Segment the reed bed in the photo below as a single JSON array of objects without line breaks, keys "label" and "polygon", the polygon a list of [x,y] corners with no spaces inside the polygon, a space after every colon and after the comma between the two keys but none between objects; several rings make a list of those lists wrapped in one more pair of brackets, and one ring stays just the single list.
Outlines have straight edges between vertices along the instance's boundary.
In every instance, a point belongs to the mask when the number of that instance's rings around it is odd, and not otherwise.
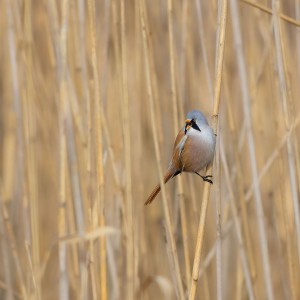
[{"label": "reed bed", "polygon": [[[300,1],[225,0],[215,1],[151,1],[143,0],[64,1],[0,0],[1,73],[0,96],[0,299],[191,299],[299,299],[300,295],[300,124]],[[150,206],[143,205],[156,182],[161,183],[171,155],[174,140],[185,119],[185,114],[192,109],[202,110],[218,136],[214,163],[206,172],[214,175],[214,184],[204,183],[197,175],[183,174],[169,182]]]}]

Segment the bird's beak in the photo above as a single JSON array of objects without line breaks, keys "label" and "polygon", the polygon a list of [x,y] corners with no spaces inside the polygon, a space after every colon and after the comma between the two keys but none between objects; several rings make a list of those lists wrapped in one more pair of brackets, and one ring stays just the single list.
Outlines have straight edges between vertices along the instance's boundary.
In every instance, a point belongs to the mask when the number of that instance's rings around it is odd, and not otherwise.
[{"label": "bird's beak", "polygon": [[187,131],[191,126],[191,120],[190,119],[186,119],[185,122],[186,123],[185,128],[185,134]]},{"label": "bird's beak", "polygon": [[191,119],[186,119],[185,121],[186,125],[186,127],[188,130],[191,126]]}]

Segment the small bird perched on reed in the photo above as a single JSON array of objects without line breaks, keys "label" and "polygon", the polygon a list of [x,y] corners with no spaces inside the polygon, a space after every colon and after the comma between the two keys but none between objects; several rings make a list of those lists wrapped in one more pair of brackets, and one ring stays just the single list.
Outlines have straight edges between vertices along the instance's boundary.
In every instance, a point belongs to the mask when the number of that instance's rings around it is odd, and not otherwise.
[{"label": "small bird perched on reed", "polygon": [[[198,172],[208,166],[212,162],[214,154],[216,139],[213,130],[209,125],[204,115],[200,111],[194,110],[187,114],[185,125],[179,132],[174,143],[172,159],[164,176],[164,183],[166,183],[172,178],[183,172],[192,172],[198,174],[203,180],[212,184],[211,175],[205,176],[200,175]],[[145,204],[146,205],[150,204],[161,190],[160,184],[158,184],[149,196]]]}]

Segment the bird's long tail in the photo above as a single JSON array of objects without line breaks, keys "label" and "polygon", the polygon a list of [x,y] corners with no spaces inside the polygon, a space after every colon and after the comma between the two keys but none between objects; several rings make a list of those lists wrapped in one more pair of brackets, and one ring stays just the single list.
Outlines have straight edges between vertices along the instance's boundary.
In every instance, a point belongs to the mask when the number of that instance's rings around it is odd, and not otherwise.
[{"label": "bird's long tail", "polygon": [[[152,202],[160,191],[161,189],[161,187],[159,183],[154,189],[150,195],[145,203],[145,205],[148,205],[152,203]],[[166,183],[173,177],[179,174],[181,172],[177,172],[173,170],[168,170],[164,176],[164,183]]]}]

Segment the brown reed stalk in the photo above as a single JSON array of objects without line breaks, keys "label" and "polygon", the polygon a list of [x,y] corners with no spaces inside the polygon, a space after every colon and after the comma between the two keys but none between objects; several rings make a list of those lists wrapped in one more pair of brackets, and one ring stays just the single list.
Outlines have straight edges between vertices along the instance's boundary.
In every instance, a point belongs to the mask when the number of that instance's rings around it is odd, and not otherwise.
[{"label": "brown reed stalk", "polygon": [[[272,166],[278,157],[282,148],[285,146],[287,137],[291,134],[292,131],[294,131],[300,123],[300,113],[299,113],[291,127],[291,132],[288,131],[280,141],[278,146],[273,151],[264,165],[258,176],[258,179],[259,183],[263,180],[265,176]],[[201,277],[203,273],[208,267],[210,263],[213,259],[215,254],[216,248],[216,244],[214,244],[203,261],[199,274],[199,278]],[[223,232],[223,238],[226,238],[232,227],[233,223],[233,219],[231,219],[225,224]],[[245,194],[245,201],[248,203],[253,195],[254,191],[254,185],[251,185],[248,190]]]},{"label": "brown reed stalk", "polygon": [[[287,86],[286,79],[285,63],[284,50],[284,46],[282,32],[278,17],[279,11],[279,2],[273,0],[272,3],[274,26],[274,31],[276,52],[277,62],[282,104],[283,110],[283,116],[286,130],[290,132],[290,110],[288,100]],[[298,259],[298,263],[300,264],[300,219],[299,200],[296,176],[295,161],[295,156],[294,149],[292,143],[292,135],[289,135],[286,142],[288,158],[289,173],[290,185],[291,190],[294,209],[294,213],[295,223],[297,235]]]},{"label": "brown reed stalk", "polygon": [[[8,43],[9,57],[12,80],[12,89],[15,115],[17,119],[16,128],[16,145],[17,149],[16,154],[16,161],[17,171],[15,175],[15,186],[19,187],[15,194],[21,201],[23,208],[23,216],[25,224],[24,229],[24,233],[27,238],[30,238],[30,219],[28,209],[28,201],[25,180],[25,164],[24,157],[25,147],[23,125],[24,126],[21,94],[19,82],[19,69],[16,44],[17,36],[15,27],[18,22],[15,23],[13,17],[13,12],[18,18],[18,10],[13,11],[12,8],[13,3],[6,1],[6,12],[8,27]],[[17,258],[17,254],[14,253],[15,260],[17,264],[19,279],[22,278],[21,272],[21,267]],[[23,281],[21,284],[22,293],[27,299],[27,293]],[[12,241],[13,232],[11,228],[9,235],[12,246],[16,243]],[[38,264],[36,259],[38,254],[35,252],[34,258],[35,266],[39,265]],[[4,213],[4,221],[10,217],[6,211]],[[35,250],[37,249],[36,244],[32,245]],[[36,277],[38,273],[34,273],[33,276]],[[36,218],[35,214],[32,218]]]},{"label": "brown reed stalk", "polygon": [[[222,273],[223,269],[222,260],[222,226],[221,222],[222,208],[220,188],[221,171],[220,166],[220,145],[216,146],[215,158],[215,162],[214,166],[215,170],[214,175],[214,179],[217,184],[215,189],[216,213],[216,271],[217,293],[217,300],[223,300],[223,278]],[[219,132],[219,130],[216,131]]]},{"label": "brown reed stalk", "polygon": [[[35,120],[33,85],[32,76],[26,76],[26,94],[23,98],[24,129],[25,139],[25,148],[27,167],[26,165],[27,189],[30,211],[30,226],[32,242],[31,243],[33,270],[35,285],[35,292],[37,299],[41,299],[41,292],[40,263],[39,230],[39,203],[37,197],[38,192],[37,188],[36,161],[35,145],[32,142],[36,133]],[[31,26],[32,13],[31,15],[32,7],[31,1],[30,0],[26,2],[25,9],[24,29],[25,33],[25,43],[27,44],[25,57],[25,69],[27,74],[32,74],[32,30]]]},{"label": "brown reed stalk", "polygon": [[[174,136],[176,136],[179,127],[178,116],[178,111],[179,101],[177,93],[176,83],[175,66],[174,39],[173,26],[173,5],[172,0],[168,0],[168,22],[169,42],[170,64],[171,86],[171,94],[173,114],[173,120]],[[182,230],[183,242],[183,246],[185,265],[186,280],[189,282],[190,280],[190,261],[189,257],[188,236],[186,216],[184,198],[182,177],[178,177],[177,181],[178,183],[178,190],[180,210],[181,226]]]},{"label": "brown reed stalk", "polygon": [[[92,70],[94,86],[94,92],[93,96],[94,100],[94,113],[96,140],[95,146],[97,147],[96,158],[97,163],[96,166],[96,200],[93,208],[92,209],[92,215],[93,225],[95,228],[99,226],[104,227],[106,223],[104,213],[104,183],[103,160],[103,147],[102,134],[101,111],[102,109],[101,104],[98,68],[98,59],[96,49],[96,22],[95,1],[89,0],[88,3],[89,26],[91,41],[91,48]],[[106,250],[106,236],[102,236],[100,239],[99,259],[100,265],[100,293],[101,299],[107,299],[107,273]]]},{"label": "brown reed stalk", "polygon": [[[76,227],[76,229],[81,237],[84,236],[85,228],[85,222],[82,189],[80,182],[78,154],[75,143],[75,133],[72,115],[70,105],[71,101],[69,98],[73,95],[66,89],[68,95],[68,101],[66,102],[65,123],[67,156],[70,176],[70,187],[72,191],[72,198],[70,202],[74,208],[74,212]],[[65,40],[67,35],[68,5],[66,1],[63,5],[63,11],[65,14],[61,25],[61,29],[59,31],[57,9],[53,2],[49,4],[49,10],[51,17],[52,32],[53,36],[52,40],[56,45],[60,45],[56,49],[57,71],[59,79],[67,86],[68,82],[68,72],[66,62],[66,48],[64,45],[64,38]],[[78,243],[76,251],[74,248],[75,257],[79,258],[80,282],[80,293],[81,297],[86,297],[88,292],[86,283],[87,281],[87,276],[86,265],[83,259],[84,247],[83,243]]]},{"label": "brown reed stalk", "polygon": [[[292,249],[294,244],[293,231],[292,225],[293,221],[291,220],[285,200],[286,190],[289,189],[287,182],[286,184],[280,187],[280,201],[279,205],[280,205],[279,209],[282,211],[283,215],[284,234],[286,235],[286,249],[287,265],[289,276],[290,287],[289,289],[293,300],[294,299],[298,299],[297,294],[297,285],[296,274],[297,260],[295,260]],[[283,153],[279,157],[279,172],[283,172],[283,158],[284,154]]]},{"label": "brown reed stalk", "polygon": [[[221,80],[222,76],[223,62],[225,43],[226,24],[227,12],[227,0],[223,0],[221,4],[221,10],[219,23],[219,33],[217,41],[218,48],[218,52],[216,54],[217,59],[216,62],[216,71],[214,93],[213,120],[212,125],[215,133],[217,133],[218,119],[218,113],[220,100]],[[194,261],[192,275],[192,280],[189,293],[189,300],[195,299],[197,282],[199,277],[200,263],[203,241],[204,232],[208,202],[209,198],[210,188],[210,184],[205,184],[203,193],[198,231]],[[212,166],[207,169],[206,174],[211,174]]]},{"label": "brown reed stalk", "polygon": [[13,295],[12,276],[12,271],[11,273],[12,268],[10,260],[10,256],[7,233],[5,229],[5,225],[3,216],[2,212],[2,208],[5,204],[3,199],[2,190],[2,182],[0,182],[0,204],[1,208],[0,213],[0,231],[1,251],[3,264],[4,278],[5,282],[4,287],[7,292],[6,295],[7,300],[13,300]]},{"label": "brown reed stalk", "polygon": [[[3,199],[0,199],[1,203],[1,212],[5,226],[8,241],[13,260],[16,268],[16,274],[18,282],[20,286],[21,294],[24,299],[29,299],[28,291],[27,291],[25,283],[25,279],[22,271],[20,255],[18,252],[16,242],[16,238],[14,234],[13,229],[7,210],[3,201]],[[0,182],[0,197],[2,194],[2,185]]]},{"label": "brown reed stalk", "polygon": [[229,190],[231,208],[233,213],[233,218],[240,250],[240,254],[246,285],[249,299],[255,299],[253,284],[251,280],[250,270],[247,256],[246,254],[243,236],[239,220],[238,212],[235,203],[235,199],[232,185],[230,181],[230,177],[228,164],[226,159],[223,144],[223,142],[220,147],[221,158],[228,190]]},{"label": "brown reed stalk", "polygon": [[236,283],[236,288],[235,299],[237,300],[242,299],[242,293],[243,289],[244,277],[242,275],[243,271],[242,268],[242,264],[239,256],[237,261],[236,268],[236,278],[237,276]]},{"label": "brown reed stalk", "polygon": [[246,124],[248,144],[249,149],[253,184],[254,182],[254,192],[256,207],[258,225],[260,242],[261,254],[263,262],[264,280],[268,299],[274,299],[271,274],[268,250],[268,246],[265,226],[263,206],[262,205],[261,193],[259,185],[258,176],[257,164],[252,125],[250,105],[250,97],[248,83],[245,60],[242,45],[242,38],[240,29],[240,25],[237,1],[231,0],[231,7],[233,31],[234,41],[236,49],[238,65],[238,71],[241,81],[242,96],[243,104],[244,116]]},{"label": "brown reed stalk", "polygon": [[[223,284],[222,275],[222,235],[221,212],[221,195],[220,190],[221,184],[220,180],[221,176],[220,161],[220,143],[217,143],[216,145],[214,165],[215,170],[214,175],[214,179],[216,183],[215,190],[216,214],[216,282],[217,288],[216,294],[218,300],[222,300],[223,296],[223,289],[222,282]],[[217,18],[219,20],[221,20],[220,15],[221,17],[221,0],[218,1]],[[219,42],[220,38],[221,29],[219,25],[217,28],[216,40]],[[217,63],[218,57],[216,57],[215,71],[218,72],[218,65]],[[219,51],[219,44],[217,41],[216,46],[216,53],[220,52]],[[220,132],[218,125],[216,123],[215,132]],[[220,102],[220,93],[218,96]]]},{"label": "brown reed stalk", "polygon": [[207,44],[204,29],[205,29],[204,25],[202,8],[201,3],[201,1],[195,0],[196,4],[196,8],[198,24],[198,28],[199,38],[201,42],[201,49],[204,67],[205,75],[207,82],[208,89],[210,97],[213,103],[213,101],[214,95],[212,77],[209,65],[207,52],[206,47],[207,49]]},{"label": "brown reed stalk", "polygon": [[[253,289],[255,295],[255,290],[256,270],[254,258],[253,248],[250,235],[249,220],[246,204],[243,187],[244,187],[243,176],[237,176],[237,182],[238,196],[241,209],[241,213],[243,229],[245,240],[245,245],[247,250],[249,265],[251,273],[251,281],[254,286]],[[240,154],[239,156],[237,142],[235,138],[237,136],[237,132],[235,122],[233,115],[232,108],[230,104],[227,78],[228,77],[224,76],[224,92],[226,96],[226,101],[228,117],[229,128],[231,132],[234,139],[233,144],[234,157],[235,159],[237,170],[237,174],[242,174],[241,163]]]},{"label": "brown reed stalk", "polygon": [[[217,281],[217,298],[222,300],[222,244],[221,211],[220,183],[220,163],[219,142],[217,145],[215,156],[215,170],[216,170],[214,178],[216,183],[217,183],[215,191],[216,205],[216,233],[217,237],[216,244],[216,259]],[[198,28],[199,36],[201,43],[201,47],[204,66],[206,80],[207,80],[208,89],[212,104],[214,99],[213,90],[213,83],[208,61],[206,42],[204,31],[203,15],[200,1],[196,1],[196,9],[199,22]],[[218,2],[218,21],[220,16],[220,2]],[[220,27],[218,27],[217,37],[219,35],[219,31]]]},{"label": "brown reed stalk", "polygon": [[[273,13],[272,9],[265,7],[265,6],[250,0],[239,0],[254,7],[260,9],[260,10],[269,14],[272,15]],[[300,26],[300,22],[282,13],[279,13],[279,17],[283,20],[291,24],[299,27]]]},{"label": "brown reed stalk", "polygon": [[168,239],[170,242],[170,248],[173,261],[173,266],[175,274],[177,287],[178,297],[180,299],[184,299],[184,292],[183,288],[178,257],[176,245],[173,233],[173,228],[171,222],[170,210],[168,202],[166,196],[166,194],[161,166],[161,161],[159,148],[158,141],[156,134],[158,131],[154,109],[154,102],[153,91],[151,81],[151,76],[150,61],[148,45],[149,41],[149,35],[148,28],[145,22],[146,9],[145,8],[145,2],[142,0],[139,1],[140,8],[140,17],[143,40],[143,46],[145,63],[146,69],[147,89],[150,107],[150,113],[152,129],[156,160],[158,169],[159,178],[159,182],[160,182],[163,201],[164,212],[166,223],[166,228]]},{"label": "brown reed stalk", "polygon": [[[82,89],[82,97],[85,104],[84,109],[85,107],[84,115],[80,123],[77,121],[80,117],[80,112],[78,115],[78,105],[73,105],[72,109],[75,121],[78,125],[80,129],[86,128],[87,132],[86,136],[81,135],[82,144],[87,143],[86,151],[86,167],[85,186],[88,192],[86,198],[89,202],[90,206],[88,210],[88,216],[89,226],[94,227],[94,223],[98,221],[94,218],[95,208],[93,211],[93,205],[95,196],[94,189],[96,179],[94,175],[96,169],[93,163],[93,149],[95,139],[94,128],[94,110],[91,109],[92,103],[90,92],[94,86],[92,81],[89,86],[88,78],[86,57],[87,53],[85,46],[88,40],[85,34],[86,14],[85,4],[84,1],[79,0],[77,12],[78,16],[78,25],[75,31],[78,31],[77,39],[75,42],[76,47],[78,47],[79,56],[80,74]],[[98,296],[99,286],[98,281],[100,280],[97,266],[98,256],[94,253],[99,253],[98,249],[94,250],[96,246],[94,241],[90,240],[88,244],[89,248],[90,259],[93,263],[89,264],[91,292],[91,297],[96,300]],[[75,92],[74,92],[72,99],[76,99]],[[75,262],[75,270],[77,269],[76,260]],[[78,242],[83,241],[80,238]],[[70,246],[76,246],[75,243]],[[73,101],[70,103],[77,102],[79,101]],[[83,118],[85,122],[81,122]],[[75,11],[74,13],[74,20],[75,18]],[[71,89],[74,91],[74,87]],[[87,234],[85,233],[85,239]],[[82,123],[84,123],[84,127]]]},{"label": "brown reed stalk", "polygon": [[128,81],[127,70],[128,72],[127,54],[125,10],[125,4],[123,0],[121,2],[121,51],[122,73],[122,102],[123,110],[122,108],[123,117],[122,115],[123,120],[124,150],[126,185],[125,200],[126,198],[126,207],[125,211],[126,215],[126,243],[127,247],[126,252],[126,266],[127,288],[127,299],[133,299],[135,292],[135,283],[134,272],[135,268],[134,263],[135,263],[134,242],[133,213],[132,191],[131,170],[131,146],[130,123],[129,110],[128,87]]},{"label": "brown reed stalk", "polygon": [[178,87],[179,93],[178,106],[179,114],[179,118],[180,120],[184,118],[184,117],[183,110],[184,112],[183,106],[186,101],[186,63],[187,65],[186,59],[187,61],[186,54],[186,50],[188,43],[188,30],[189,24],[188,20],[189,4],[189,0],[184,0],[182,6],[181,29],[181,41],[179,59],[179,77],[178,75],[179,81]]},{"label": "brown reed stalk", "polygon": [[[68,21],[68,5],[67,1],[63,1],[62,8],[63,20],[60,39],[60,43],[62,58],[61,75],[62,77],[60,83],[60,105],[59,128],[59,191],[59,197],[60,195],[59,204],[58,231],[60,237],[66,235],[66,170],[67,166],[66,137],[65,124],[64,124],[67,114],[67,94],[66,63],[66,44]],[[69,292],[67,270],[67,244],[63,241],[59,243],[59,265],[60,273],[59,298],[64,299],[68,298]]]}]

